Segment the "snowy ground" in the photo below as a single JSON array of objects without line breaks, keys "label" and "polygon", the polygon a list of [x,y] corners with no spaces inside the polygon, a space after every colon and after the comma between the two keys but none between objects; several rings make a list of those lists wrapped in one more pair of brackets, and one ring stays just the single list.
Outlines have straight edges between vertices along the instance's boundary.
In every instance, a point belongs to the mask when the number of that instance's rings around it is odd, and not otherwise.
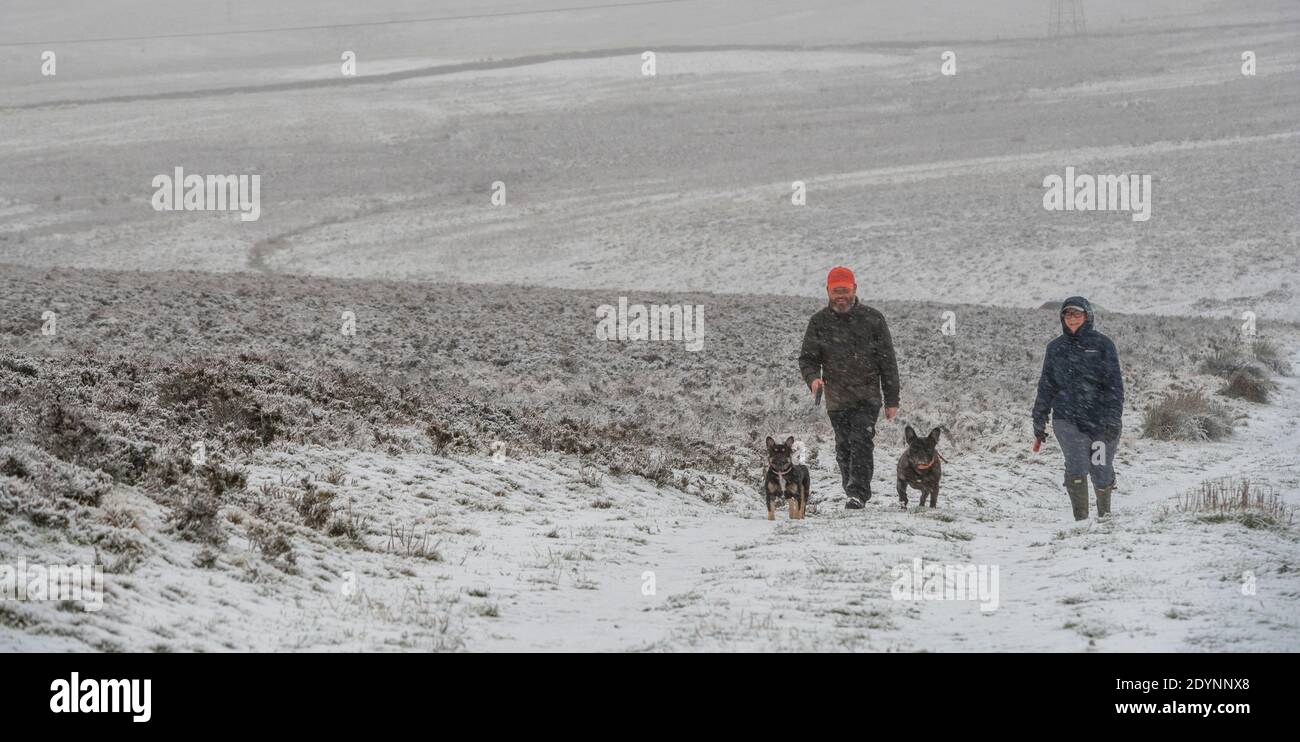
[{"label": "snowy ground", "polygon": [[[954,455],[947,467],[940,509],[900,511],[879,466],[875,498],[864,512],[842,511],[833,474],[824,464],[814,469],[813,505],[807,520],[767,522],[754,485],[718,477],[700,477],[685,491],[632,477],[582,476],[569,458],[400,455],[285,445],[261,452],[250,465],[249,490],[333,471],[340,503],[366,516],[365,548],[349,547],[308,528],[294,528],[294,568],[273,567],[236,534],[212,567],[194,566],[199,547],[166,536],[161,506],[131,488],[118,488],[104,507],[112,513],[127,511],[156,554],[128,575],[109,575],[105,608],[97,614],[26,603],[0,626],[0,649],[253,650],[774,650],[1295,651],[1300,648],[1300,537],[1295,529],[1252,529],[1238,523],[1209,523],[1172,511],[1178,496],[1209,477],[1228,476],[1270,480],[1293,506],[1300,501],[1300,379],[1284,379],[1276,405],[1255,409],[1233,439],[1217,444],[1162,443],[1126,436],[1117,463],[1121,483],[1111,520],[1075,525],[1059,484],[1059,455],[1049,443],[1042,454]],[[997,566],[997,609],[982,612],[979,601],[902,601],[892,598],[893,569],[919,558],[928,564]],[[11,519],[0,553],[77,564],[89,555],[39,528]],[[248,514],[233,506],[222,513],[234,535]],[[1255,574],[1256,594],[1242,595],[1242,575]]]}]

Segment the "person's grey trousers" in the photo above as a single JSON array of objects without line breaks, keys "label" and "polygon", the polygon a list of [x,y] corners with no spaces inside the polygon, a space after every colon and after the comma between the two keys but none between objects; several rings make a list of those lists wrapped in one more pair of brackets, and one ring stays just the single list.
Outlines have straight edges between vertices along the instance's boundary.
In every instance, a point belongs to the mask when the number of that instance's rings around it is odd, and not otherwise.
[{"label": "person's grey trousers", "polygon": [[[1072,480],[1090,477],[1094,488],[1107,488],[1113,486],[1115,479],[1113,462],[1119,442],[1119,431],[1113,440],[1105,440],[1100,433],[1095,435],[1080,431],[1070,420],[1053,418],[1052,427],[1065,458],[1065,481],[1067,485]],[[1094,443],[1104,447],[1094,451]]]}]

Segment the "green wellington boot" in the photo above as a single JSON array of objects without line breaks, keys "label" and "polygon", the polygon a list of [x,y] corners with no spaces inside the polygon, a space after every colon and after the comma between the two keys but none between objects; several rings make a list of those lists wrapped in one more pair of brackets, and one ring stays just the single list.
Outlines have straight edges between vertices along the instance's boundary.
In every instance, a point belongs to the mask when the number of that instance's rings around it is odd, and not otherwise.
[{"label": "green wellington boot", "polygon": [[1110,512],[1111,499],[1111,495],[1114,489],[1113,485],[1106,487],[1099,487],[1095,489],[1096,495],[1096,505],[1097,513],[1099,518],[1108,516]]},{"label": "green wellington boot", "polygon": [[1072,479],[1066,479],[1066,487],[1071,503],[1074,517],[1076,521],[1087,520],[1089,511],[1089,491],[1087,477]]}]

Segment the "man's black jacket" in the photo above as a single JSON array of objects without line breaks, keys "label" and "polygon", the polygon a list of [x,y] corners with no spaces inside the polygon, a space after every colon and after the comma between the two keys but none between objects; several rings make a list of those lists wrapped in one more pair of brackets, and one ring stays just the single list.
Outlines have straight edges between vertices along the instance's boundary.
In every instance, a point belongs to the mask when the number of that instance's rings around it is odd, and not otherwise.
[{"label": "man's black jacket", "polygon": [[805,383],[809,384],[820,375],[823,379],[828,411],[850,407],[869,401],[877,405],[887,407],[896,407],[899,403],[899,376],[893,343],[882,313],[856,300],[854,305],[844,314],[836,313],[829,305],[812,316],[805,334],[799,359],[800,371]]}]

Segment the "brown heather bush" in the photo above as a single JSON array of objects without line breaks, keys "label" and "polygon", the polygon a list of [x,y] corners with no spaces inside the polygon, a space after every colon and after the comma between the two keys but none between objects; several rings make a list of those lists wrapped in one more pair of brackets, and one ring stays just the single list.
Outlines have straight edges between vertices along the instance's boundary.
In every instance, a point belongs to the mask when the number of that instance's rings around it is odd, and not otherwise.
[{"label": "brown heather bush", "polygon": [[242,471],[227,468],[213,462],[188,475],[163,494],[172,503],[167,522],[182,540],[213,545],[225,544],[226,536],[221,527],[219,515],[222,506],[237,493],[241,492],[247,485],[247,477]]},{"label": "brown heather bush", "polygon": [[301,517],[303,525],[314,530],[321,530],[325,528],[333,514],[334,510],[331,504],[335,496],[333,493],[320,489],[306,477],[300,480],[301,491],[295,494],[292,501],[295,508]]},{"label": "brown heather bush", "polygon": [[265,560],[283,568],[291,567],[296,564],[296,557],[292,548],[291,533],[284,524],[270,524],[256,519],[246,527],[246,535],[253,550],[260,552]]}]

